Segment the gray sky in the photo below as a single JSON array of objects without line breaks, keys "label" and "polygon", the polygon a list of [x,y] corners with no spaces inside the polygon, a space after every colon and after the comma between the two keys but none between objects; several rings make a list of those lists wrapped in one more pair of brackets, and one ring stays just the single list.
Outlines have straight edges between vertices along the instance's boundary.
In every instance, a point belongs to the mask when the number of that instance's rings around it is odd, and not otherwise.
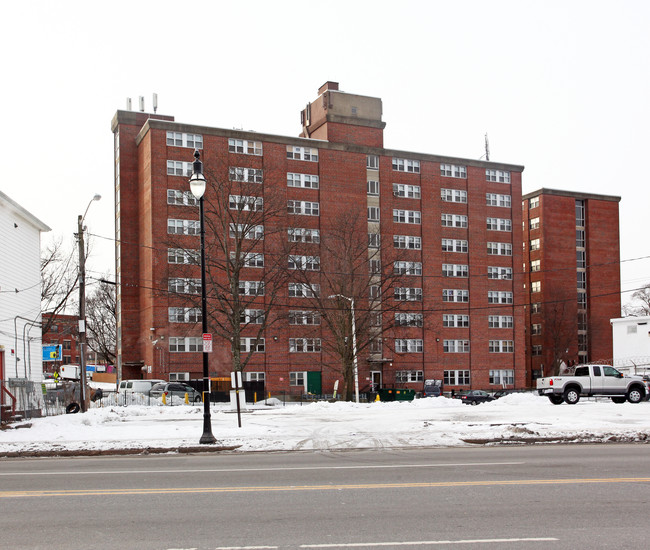
[{"label": "gray sky", "polygon": [[299,112],[326,80],[339,81],[343,91],[380,97],[384,101],[385,147],[478,159],[484,152],[484,133],[489,133],[491,160],[525,165],[523,193],[545,187],[622,196],[620,207],[622,288],[626,291],[650,282],[650,243],[641,228],[649,206],[645,161],[650,150],[648,102],[650,95],[650,3],[642,1],[423,1],[258,1],[235,2],[198,0],[182,5],[176,1],[121,1],[101,2],[21,0],[0,6],[0,44],[3,60],[1,156],[5,167],[0,189],[54,229],[50,236],[63,236],[71,247],[77,221],[95,192],[104,198],[92,206],[85,221],[95,236],[89,276],[113,269],[113,148],[110,122],[116,110],[125,108],[127,98],[145,97],[146,110],[151,111],[153,93],[158,93],[159,113],[174,115],[177,121],[294,136],[301,132]]}]

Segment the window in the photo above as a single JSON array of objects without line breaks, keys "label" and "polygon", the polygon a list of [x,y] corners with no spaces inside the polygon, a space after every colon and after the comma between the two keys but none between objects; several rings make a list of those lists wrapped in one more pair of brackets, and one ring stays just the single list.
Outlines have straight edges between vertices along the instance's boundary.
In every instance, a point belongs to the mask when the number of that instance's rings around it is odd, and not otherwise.
[{"label": "window", "polygon": [[183,133],[167,131],[166,144],[169,146],[186,147],[194,149],[203,149],[203,140],[201,135],[195,134]]},{"label": "window", "polygon": [[286,149],[288,159],[310,161],[314,162],[318,162],[318,149],[305,147],[287,146]]},{"label": "window", "polygon": [[420,199],[421,195],[421,190],[420,186],[416,185],[393,184],[393,192],[394,196],[399,197]]},{"label": "window", "polygon": [[395,339],[395,351],[398,353],[423,353],[423,339]]},{"label": "window", "polygon": [[186,191],[172,190],[171,189],[167,191],[167,204],[171,205],[192,206],[196,206],[198,203],[198,201],[190,191]]},{"label": "window", "polygon": [[379,222],[380,220],[380,209],[377,207],[368,207],[367,210],[367,220],[370,222]]},{"label": "window", "polygon": [[319,176],[315,175],[304,174],[294,173],[287,173],[287,183],[288,187],[304,188],[319,189]]},{"label": "window", "polygon": [[542,354],[542,345],[533,345],[532,348],[532,356],[541,356]]},{"label": "window", "polygon": [[168,251],[168,263],[173,264],[194,264],[198,265],[200,259],[198,250],[189,250],[173,248],[169,248]]},{"label": "window", "polygon": [[586,292],[582,291],[578,291],[577,296],[578,309],[586,309],[587,305]]},{"label": "window", "polygon": [[63,343],[63,349],[66,350],[71,350],[71,340],[64,340]]},{"label": "window", "polygon": [[262,142],[254,141],[242,140],[230,138],[228,141],[228,148],[229,152],[233,153],[246,154],[260,156],[263,154]]},{"label": "window", "polygon": [[288,292],[289,297],[305,297],[309,298],[320,295],[320,285],[316,284],[302,283],[289,283],[289,287]]},{"label": "window", "polygon": [[488,181],[506,183],[510,183],[510,172],[501,170],[494,170],[486,169],[486,180]]},{"label": "window", "polygon": [[513,328],[513,316],[491,315],[488,318],[488,328]]},{"label": "window", "polygon": [[463,190],[457,190],[441,188],[441,197],[442,201],[447,202],[467,203],[467,191]]},{"label": "window", "polygon": [[192,162],[180,161],[167,160],[167,175],[175,175],[179,176],[190,177],[193,171]]},{"label": "window", "polygon": [[252,252],[240,253],[239,257],[236,256],[236,252],[230,252],[230,259],[233,263],[237,262],[237,264],[243,267],[264,268],[264,254]]},{"label": "window", "polygon": [[540,239],[538,238],[536,239],[534,239],[530,240],[530,250],[532,251],[539,250],[540,248]]},{"label": "window", "polygon": [[586,252],[583,250],[578,250],[576,251],[576,255],[577,267],[580,268],[586,268]]},{"label": "window", "polygon": [[382,346],[383,342],[382,338],[375,338],[369,342],[369,352],[373,354],[381,354],[383,353]]},{"label": "window", "polygon": [[507,207],[507,208],[511,207],[511,195],[499,194],[490,193],[486,193],[486,206]]},{"label": "window", "polygon": [[442,239],[442,252],[451,252],[468,253],[468,240]]},{"label": "window", "polygon": [[289,313],[289,325],[321,325],[321,316],[319,312],[313,311],[291,310]]},{"label": "window", "polygon": [[443,340],[443,351],[446,353],[469,353],[470,349],[470,344],[469,340]]},{"label": "window", "polygon": [[369,274],[374,275],[382,274],[381,273],[381,261],[378,259],[370,259],[369,262]]},{"label": "window", "polygon": [[442,275],[445,277],[468,277],[468,265],[454,264],[442,264]]},{"label": "window", "polygon": [[246,296],[263,296],[265,293],[264,282],[260,281],[239,281],[239,294]]},{"label": "window", "polygon": [[489,383],[493,385],[514,385],[514,370],[508,369],[503,369],[499,370],[489,370]]},{"label": "window", "polygon": [[315,216],[319,216],[319,203],[315,202],[301,201],[289,200],[287,204],[287,210],[289,214]]},{"label": "window", "polygon": [[542,333],[542,327],[541,323],[536,323],[531,325],[531,335],[541,335]]},{"label": "window", "polygon": [[586,289],[586,272],[584,271],[578,271],[577,274],[577,288],[580,289]]},{"label": "window", "polygon": [[288,269],[297,269],[309,271],[320,271],[320,256],[312,256],[290,255],[288,258]]},{"label": "window", "polygon": [[376,155],[367,155],[367,163],[366,165],[367,169],[379,170],[379,157]]},{"label": "window", "polygon": [[575,203],[576,222],[576,226],[584,227],[585,223],[585,205],[584,200],[576,200]]},{"label": "window", "polygon": [[423,313],[416,313],[400,312],[395,314],[395,325],[403,327],[423,327]]},{"label": "window", "polygon": [[443,383],[446,385],[450,385],[454,386],[459,385],[470,385],[470,370],[445,370],[443,374]]},{"label": "window", "polygon": [[421,241],[421,237],[400,235],[394,235],[393,238],[394,248],[401,249],[409,249],[420,250],[422,246]]},{"label": "window", "polygon": [[488,255],[499,255],[512,256],[512,243],[488,242],[487,245],[487,251]]},{"label": "window", "polygon": [[423,370],[402,370],[395,372],[395,382],[405,383],[414,382],[419,382],[423,381]]},{"label": "window", "polygon": [[393,209],[393,221],[396,223],[421,224],[421,212],[419,211],[402,210],[398,209]]},{"label": "window", "polygon": [[585,246],[585,233],[584,229],[577,229],[576,232],[576,247],[580,248],[584,248]]},{"label": "window", "polygon": [[202,337],[169,337],[169,352],[202,352],[203,350]]},{"label": "window", "polygon": [[265,338],[243,337],[240,340],[240,351],[246,353],[254,352],[263,353],[265,352]]},{"label": "window", "polygon": [[263,183],[263,170],[259,169],[248,168],[242,167],[229,167],[229,179],[232,181],[240,182],[259,183]]},{"label": "window", "polygon": [[443,327],[465,328],[469,327],[469,315],[443,314]]},{"label": "window", "polygon": [[468,228],[468,217],[465,215],[441,214],[441,222],[443,227],[447,227]]},{"label": "window", "polygon": [[506,267],[488,266],[488,279],[512,280],[513,276],[512,268]]},{"label": "window", "polygon": [[513,304],[513,293],[508,291],[488,291],[488,303],[495,304]]},{"label": "window", "polygon": [[176,307],[170,307],[168,310],[169,323],[195,323],[201,321],[202,317],[200,308]]},{"label": "window", "polygon": [[529,229],[531,230],[538,229],[539,227],[539,217],[534,217],[536,218],[531,218],[529,221]]},{"label": "window", "polygon": [[422,276],[422,262],[398,261],[394,261],[394,273],[400,275],[409,275]]},{"label": "window", "polygon": [[288,238],[289,242],[317,243],[321,242],[320,241],[320,230],[316,229],[298,228],[289,228],[288,231]]},{"label": "window", "polygon": [[256,309],[245,309],[240,312],[240,324],[263,324],[265,319],[265,314],[264,310]]},{"label": "window", "polygon": [[540,292],[541,290],[541,281],[532,281],[531,284],[531,292],[535,293],[536,292]]},{"label": "window", "polygon": [[381,239],[381,235],[377,233],[369,233],[368,236],[368,247],[374,249],[379,249],[380,247]]},{"label": "window", "polygon": [[509,340],[489,340],[489,353],[514,353],[514,345],[513,341]]},{"label": "window", "polygon": [[376,300],[380,298],[381,296],[381,289],[379,285],[370,285],[369,290],[369,298],[372,300]]},{"label": "window", "polygon": [[249,240],[263,240],[264,236],[264,225],[257,225],[239,224],[231,223],[229,227],[229,236],[232,238],[241,238]]},{"label": "window", "polygon": [[312,353],[321,351],[321,338],[289,338],[289,352],[294,353]]},{"label": "window", "polygon": [[367,195],[378,196],[379,196],[379,181],[369,180],[367,182]]},{"label": "window", "polygon": [[414,160],[408,159],[392,158],[392,169],[396,171],[408,172],[413,173],[420,173],[420,160]]},{"label": "window", "polygon": [[461,178],[467,178],[467,173],[466,166],[457,165],[449,164],[440,164],[441,176]]},{"label": "window", "polygon": [[395,287],[394,290],[394,296],[396,300],[401,301],[422,301],[422,288],[411,288]]},{"label": "window", "polygon": [[539,196],[537,197],[533,197],[529,199],[529,209],[533,209],[539,207]]},{"label": "window", "polygon": [[168,234],[193,235],[200,235],[200,223],[198,220],[168,219]]},{"label": "window", "polygon": [[535,302],[531,304],[531,313],[541,313],[542,309],[542,306],[541,302]]},{"label": "window", "polygon": [[306,372],[289,372],[289,378],[290,386],[299,387],[305,387],[306,377]]},{"label": "window", "polygon": [[536,272],[540,271],[540,268],[541,262],[538,258],[537,260],[531,260],[530,265],[530,271],[532,272]]},{"label": "window", "polygon": [[168,289],[170,293],[195,294],[201,294],[201,279],[191,278],[170,278],[168,281]]},{"label": "window", "polygon": [[469,301],[469,290],[457,289],[443,289],[443,294],[442,298],[443,302],[452,302],[465,303]]},{"label": "window", "polygon": [[487,220],[487,230],[507,231],[511,231],[512,227],[512,223],[510,219],[492,218],[488,217]]},{"label": "window", "polygon": [[252,382],[265,382],[265,373],[263,372],[246,372],[246,380]]},{"label": "window", "polygon": [[263,197],[248,196],[230,195],[229,198],[229,208],[233,210],[246,211],[261,211],[263,208]]}]

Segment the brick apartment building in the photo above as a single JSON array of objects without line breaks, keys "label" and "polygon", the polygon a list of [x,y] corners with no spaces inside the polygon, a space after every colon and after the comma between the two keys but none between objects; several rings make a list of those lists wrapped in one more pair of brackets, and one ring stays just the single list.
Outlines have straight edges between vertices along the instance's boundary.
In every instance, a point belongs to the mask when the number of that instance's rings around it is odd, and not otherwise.
[{"label": "brick apartment building", "polygon": [[[334,81],[320,87],[317,98],[301,112],[302,133],[295,137],[183,124],[168,116],[119,110],[112,120],[115,148],[115,174],[118,374],[123,378],[139,377],[193,379],[202,377],[201,330],[196,308],[185,308],[181,295],[200,278],[200,267],[182,259],[182,249],[199,249],[198,208],[189,191],[188,179],[195,148],[199,149],[207,172],[216,169],[224,179],[244,177],[277,194],[283,202],[283,239],[268,237],[260,244],[267,259],[284,255],[287,236],[301,234],[302,258],[319,258],[312,268],[325,281],[329,263],[321,240],[340,225],[341,213],[354,209],[364,223],[359,228],[370,252],[382,242],[382,254],[402,254],[393,266],[408,274],[408,282],[391,290],[390,297],[406,306],[403,311],[379,311],[379,323],[394,323],[373,348],[358,354],[359,384],[362,392],[374,385],[422,389],[424,379],[445,379],[445,389],[524,387],[527,381],[525,353],[524,280],[522,273],[522,166],[383,148],[382,100],[341,92]],[[262,342],[244,372],[247,379],[264,381],[268,392],[291,390],[331,394],[337,376],[320,344],[329,336],[325,325],[305,326],[310,303],[287,282],[278,303],[281,319],[265,330]],[[230,376],[230,343],[216,339],[209,360],[210,377]],[[250,265],[245,278],[253,280],[267,265]],[[171,236],[183,243],[174,247]],[[206,228],[206,243],[212,237]]]},{"label": "brick apartment building", "polygon": [[49,325],[49,330],[42,335],[42,341],[44,346],[55,345],[61,345],[62,349],[61,362],[44,362],[44,369],[48,372],[54,372],[54,368],[62,364],[64,365],[71,364],[79,365],[78,336],[78,332],[79,316],[73,315],[44,313],[42,316],[44,328]]},{"label": "brick apartment building", "polygon": [[527,294],[526,321],[527,372],[534,378],[556,372],[562,363],[568,366],[580,363],[612,360],[612,334],[610,319],[619,317],[621,308],[620,294],[619,197],[580,193],[550,189],[541,189],[523,196],[523,237],[525,285]]}]

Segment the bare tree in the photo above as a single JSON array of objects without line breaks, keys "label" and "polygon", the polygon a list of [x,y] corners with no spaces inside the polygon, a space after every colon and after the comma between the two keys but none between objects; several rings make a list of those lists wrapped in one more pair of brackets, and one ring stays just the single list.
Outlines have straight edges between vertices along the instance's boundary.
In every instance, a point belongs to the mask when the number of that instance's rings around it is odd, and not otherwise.
[{"label": "bare tree", "polygon": [[101,361],[114,365],[116,357],[116,298],[115,285],[103,278],[86,301],[86,311],[88,338],[88,346],[99,355]]},{"label": "bare tree", "polygon": [[551,375],[558,375],[562,364],[567,357],[568,352],[575,343],[574,339],[577,332],[577,309],[575,297],[564,292],[557,290],[548,294],[548,300],[542,305],[545,324],[543,328],[546,334],[545,340],[550,342]]},{"label": "bare tree", "polygon": [[66,250],[60,237],[48,245],[41,257],[41,311],[52,314],[44,319],[43,333],[48,332],[55,321],[54,315],[63,313],[70,302],[75,300],[73,295],[78,283],[76,255],[74,249]]},{"label": "bare tree", "polygon": [[626,316],[650,316],[650,284],[647,284],[633,293],[631,298],[631,302],[625,305],[623,309],[623,314]]}]

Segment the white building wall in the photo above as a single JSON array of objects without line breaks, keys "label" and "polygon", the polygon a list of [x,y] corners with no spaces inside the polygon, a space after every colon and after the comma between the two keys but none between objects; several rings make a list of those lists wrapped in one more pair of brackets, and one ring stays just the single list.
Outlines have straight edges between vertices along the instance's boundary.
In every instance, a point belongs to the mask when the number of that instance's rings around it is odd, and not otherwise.
[{"label": "white building wall", "polygon": [[610,320],[612,327],[614,366],[622,370],[640,374],[650,372],[650,317],[628,317]]},{"label": "white building wall", "polygon": [[[39,408],[41,399],[40,384],[42,380],[41,303],[40,248],[41,232],[51,230],[27,211],[0,191],[0,351],[3,355],[4,373],[2,384],[21,401],[16,406],[22,410]],[[22,385],[21,380],[36,383],[38,392],[24,390],[30,384]]]}]

